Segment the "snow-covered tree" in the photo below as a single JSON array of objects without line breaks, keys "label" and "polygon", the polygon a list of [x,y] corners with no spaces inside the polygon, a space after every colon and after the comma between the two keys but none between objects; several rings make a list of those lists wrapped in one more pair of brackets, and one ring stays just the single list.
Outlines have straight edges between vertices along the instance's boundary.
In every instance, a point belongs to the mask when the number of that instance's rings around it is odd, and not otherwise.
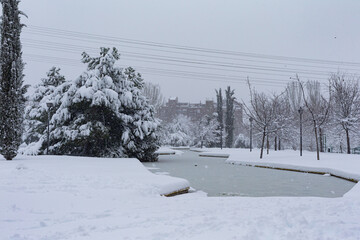
[{"label": "snow-covered tree", "polygon": [[219,130],[219,124],[217,118],[217,113],[212,114],[214,115],[206,115],[200,119],[201,120],[197,123],[197,127],[195,130],[195,134],[197,144],[195,145],[199,145],[202,149],[203,146],[210,147],[215,147],[218,142]]},{"label": "snow-covered tree", "polygon": [[52,103],[56,102],[55,98],[61,98],[61,96],[66,90],[67,84],[59,88],[59,86],[65,83],[65,78],[60,72],[60,68],[52,67],[47,74],[46,78],[41,79],[41,83],[35,86],[35,90],[33,94],[29,97],[27,105],[25,109],[25,120],[24,124],[26,130],[23,137],[24,141],[27,146],[21,149],[24,154],[43,154],[46,147],[47,134],[46,130],[47,126],[48,116],[52,116],[60,105],[60,101],[57,101],[57,104],[49,109],[46,103]]},{"label": "snow-covered tree", "polygon": [[360,116],[360,93],[358,80],[350,79],[344,74],[338,73],[332,75],[330,79],[332,95],[333,111],[332,110],[333,119],[335,123],[341,126],[345,132],[346,137],[347,149],[347,153],[350,154],[351,152],[350,137],[350,132],[354,132],[356,127],[359,122]]},{"label": "snow-covered tree", "polygon": [[317,160],[320,160],[320,148],[321,144],[319,143],[321,136],[319,138],[319,131],[328,118],[331,104],[330,106],[331,100],[329,95],[329,99],[326,99],[321,93],[320,83],[316,81],[307,81],[305,86],[298,78],[299,83],[302,91],[304,102],[306,108],[310,114],[311,120],[313,124],[313,130],[315,135],[315,139],[317,155]]},{"label": "snow-covered tree", "polygon": [[225,129],[226,135],[225,144],[227,148],[231,148],[233,146],[234,140],[234,127],[235,115],[234,110],[235,112],[234,105],[235,99],[234,94],[234,90],[231,90],[230,86],[227,86],[229,87],[225,90],[226,104],[226,110],[225,125]]},{"label": "snow-covered tree", "polygon": [[[83,52],[83,63],[87,64],[87,71],[70,83],[69,88],[58,101],[62,102],[51,120],[51,145],[50,149],[53,154],[64,154],[88,156],[123,157],[136,157],[143,161],[152,161],[156,159],[154,153],[158,146],[158,137],[156,132],[159,125],[158,120],[154,117],[152,108],[142,94],[136,73],[130,70],[131,74],[125,73],[116,64],[120,56],[117,49],[101,48],[100,57],[91,57]],[[135,76],[136,80],[128,76]]]},{"label": "snow-covered tree", "polygon": [[165,145],[176,146],[190,146],[194,141],[195,136],[194,133],[193,124],[190,118],[184,115],[178,115],[173,121],[163,127],[163,144]]},{"label": "snow-covered tree", "polygon": [[22,48],[20,38],[21,31],[23,26],[20,21],[20,15],[24,15],[18,8],[20,0],[1,0],[2,8],[1,38],[0,57],[0,125],[0,130],[1,154],[8,160],[12,160],[17,154],[18,149],[21,143],[21,138],[23,130],[23,126],[22,126],[25,102],[24,94],[26,93],[27,87],[23,85],[23,72],[24,64],[22,60]]},{"label": "snow-covered tree", "polygon": [[[277,107],[276,109],[277,100],[270,97],[263,93],[260,93],[251,87],[250,82],[248,82],[249,89],[250,93],[250,103],[248,106],[244,101],[243,104],[245,113],[248,117],[253,119],[254,125],[255,130],[261,133],[260,158],[261,160],[263,157],[263,151],[265,142],[265,138],[268,133],[269,129],[272,125],[276,119],[276,113]],[[273,98],[277,98],[276,94]]]}]

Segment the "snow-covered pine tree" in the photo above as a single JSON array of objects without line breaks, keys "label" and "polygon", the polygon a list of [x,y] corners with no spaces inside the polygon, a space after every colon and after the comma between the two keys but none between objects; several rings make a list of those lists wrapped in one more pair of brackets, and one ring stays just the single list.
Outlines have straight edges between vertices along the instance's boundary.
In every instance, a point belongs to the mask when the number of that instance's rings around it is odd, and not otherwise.
[{"label": "snow-covered pine tree", "polygon": [[[50,116],[52,116],[60,105],[59,101],[56,102],[56,98],[60,98],[66,89],[66,86],[60,86],[65,83],[65,77],[60,74],[60,68],[52,67],[47,74],[46,78],[41,79],[41,83],[35,86],[35,90],[28,100],[27,108],[26,106],[25,111],[25,120],[24,124],[26,129],[24,136],[24,142],[28,145],[21,151],[26,154],[42,154],[46,148],[46,144],[43,143],[47,140],[47,128],[48,114],[50,110]],[[55,105],[49,110],[47,104],[49,102],[53,103]]]},{"label": "snow-covered pine tree", "polygon": [[51,138],[52,140],[50,149],[57,154],[64,154],[88,156],[111,157],[136,157],[143,161],[154,160],[154,152],[158,147],[158,143],[156,131],[159,124],[152,114],[152,109],[148,104],[145,97],[143,97],[139,88],[135,86],[134,82],[126,78],[123,73],[121,68],[116,65],[120,56],[117,49],[101,48],[100,57],[91,57],[87,54],[83,52],[83,61],[87,66],[87,71],[83,73],[80,77],[70,83],[69,88],[62,97],[60,106],[52,117],[51,124],[56,127],[51,132]]},{"label": "snow-covered pine tree", "polygon": [[160,121],[154,117],[154,108],[143,93],[144,82],[140,73],[138,73],[131,67],[129,67],[124,70],[125,81],[132,83],[130,90],[132,96],[133,104],[129,105],[124,105],[122,113],[132,116],[134,120],[128,123],[130,131],[129,140],[124,144],[126,145],[125,152],[127,156],[134,157],[146,162],[153,161],[157,159],[155,152],[160,146],[160,141],[158,133]]},{"label": "snow-covered pine tree", "polygon": [[0,77],[0,131],[1,153],[7,160],[11,160],[16,156],[21,140],[23,129],[22,125],[25,102],[24,93],[25,95],[28,86],[23,86],[23,72],[24,64],[22,60],[22,48],[20,38],[21,31],[23,26],[20,21],[20,15],[25,15],[18,9],[19,0],[1,0],[3,13],[2,17],[1,30]]},{"label": "snow-covered pine tree", "polygon": [[234,122],[235,118],[234,113],[234,103],[235,99],[234,94],[234,90],[231,90],[230,86],[227,86],[229,87],[225,90],[226,100],[226,112],[225,125],[225,129],[226,135],[225,144],[227,148],[231,148],[233,146],[234,138]]}]

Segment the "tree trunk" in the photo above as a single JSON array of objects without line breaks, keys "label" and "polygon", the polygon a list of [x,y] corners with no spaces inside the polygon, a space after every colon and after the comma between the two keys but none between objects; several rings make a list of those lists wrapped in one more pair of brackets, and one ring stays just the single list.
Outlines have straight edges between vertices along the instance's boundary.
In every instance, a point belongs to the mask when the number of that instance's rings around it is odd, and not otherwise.
[{"label": "tree trunk", "polygon": [[318,136],[318,132],[316,124],[316,122],[314,122],[315,139],[316,143],[317,159],[318,160],[320,160],[319,145]]},{"label": "tree trunk", "polygon": [[267,156],[269,153],[269,136],[267,133],[267,141],[266,139],[267,143]]},{"label": "tree trunk", "polygon": [[266,129],[265,127],[263,131],[262,142],[261,146],[260,159],[264,158],[263,157],[263,152],[265,140],[266,130]]},{"label": "tree trunk", "polygon": [[277,151],[277,136],[275,136],[274,145],[274,150]]},{"label": "tree trunk", "polygon": [[279,152],[281,149],[281,138],[279,136],[279,141],[278,148]]},{"label": "tree trunk", "polygon": [[322,128],[319,128],[319,138],[320,148],[320,152],[324,152],[324,148],[323,137]]},{"label": "tree trunk", "polygon": [[347,145],[347,154],[351,154],[350,139],[349,133],[349,129],[344,130],[346,131],[346,135]]}]

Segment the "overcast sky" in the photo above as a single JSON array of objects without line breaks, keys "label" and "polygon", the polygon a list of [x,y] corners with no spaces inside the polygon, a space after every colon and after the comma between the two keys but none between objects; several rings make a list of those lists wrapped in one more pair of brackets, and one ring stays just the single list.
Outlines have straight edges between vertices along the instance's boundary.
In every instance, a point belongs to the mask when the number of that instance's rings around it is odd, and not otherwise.
[{"label": "overcast sky", "polygon": [[[80,62],[83,49],[95,55],[98,48],[104,46],[108,47],[117,46],[122,54],[120,66],[133,66],[142,73],[146,81],[160,84],[164,95],[170,97],[178,96],[181,101],[197,102],[215,98],[215,88],[224,88],[229,85],[235,89],[237,98],[247,98],[248,92],[244,81],[248,76],[253,85],[263,91],[279,91],[291,77],[298,73],[302,79],[318,79],[324,83],[330,72],[342,70],[352,73],[359,73],[360,67],[360,0],[295,0],[291,1],[257,0],[242,1],[238,0],[171,0],[128,0],[23,0],[19,7],[29,16],[22,21],[29,26],[22,32],[24,57],[26,64],[26,83],[37,84],[51,66],[60,66],[67,79],[76,78],[86,69]],[[177,47],[163,45],[166,44],[193,47],[196,51]],[[71,31],[97,35],[78,35],[57,30]],[[217,53],[197,48],[205,48],[222,51]],[[313,59],[334,61],[336,62],[313,61]],[[343,65],[338,62],[351,62]],[[128,42],[123,39],[137,40]],[[283,56],[288,58],[279,58],[274,56]]]}]

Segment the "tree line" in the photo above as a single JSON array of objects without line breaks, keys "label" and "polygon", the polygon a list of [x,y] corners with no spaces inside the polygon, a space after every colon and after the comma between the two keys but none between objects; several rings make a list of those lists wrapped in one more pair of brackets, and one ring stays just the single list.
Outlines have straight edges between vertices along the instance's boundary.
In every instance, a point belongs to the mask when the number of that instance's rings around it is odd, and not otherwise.
[{"label": "tree line", "polygon": [[[300,145],[300,125],[303,126],[304,145],[306,150],[316,151],[318,161],[320,158],[320,152],[330,151],[343,152],[346,148],[346,153],[351,154],[352,141],[359,143],[360,103],[360,95],[358,79],[351,75],[339,72],[331,75],[327,84],[320,85],[320,82],[309,80],[304,82],[298,76],[294,81],[289,83],[283,92],[276,94],[267,94],[263,92],[259,92],[248,83],[249,87],[250,97],[249,103],[243,102],[245,113],[250,120],[254,121],[255,141],[256,145],[261,149],[260,155],[262,159],[265,146],[269,152],[269,145],[273,146],[275,150],[282,144],[283,148],[287,148],[298,149]],[[325,149],[325,144],[332,147]],[[269,138],[274,140],[269,142]]]}]

